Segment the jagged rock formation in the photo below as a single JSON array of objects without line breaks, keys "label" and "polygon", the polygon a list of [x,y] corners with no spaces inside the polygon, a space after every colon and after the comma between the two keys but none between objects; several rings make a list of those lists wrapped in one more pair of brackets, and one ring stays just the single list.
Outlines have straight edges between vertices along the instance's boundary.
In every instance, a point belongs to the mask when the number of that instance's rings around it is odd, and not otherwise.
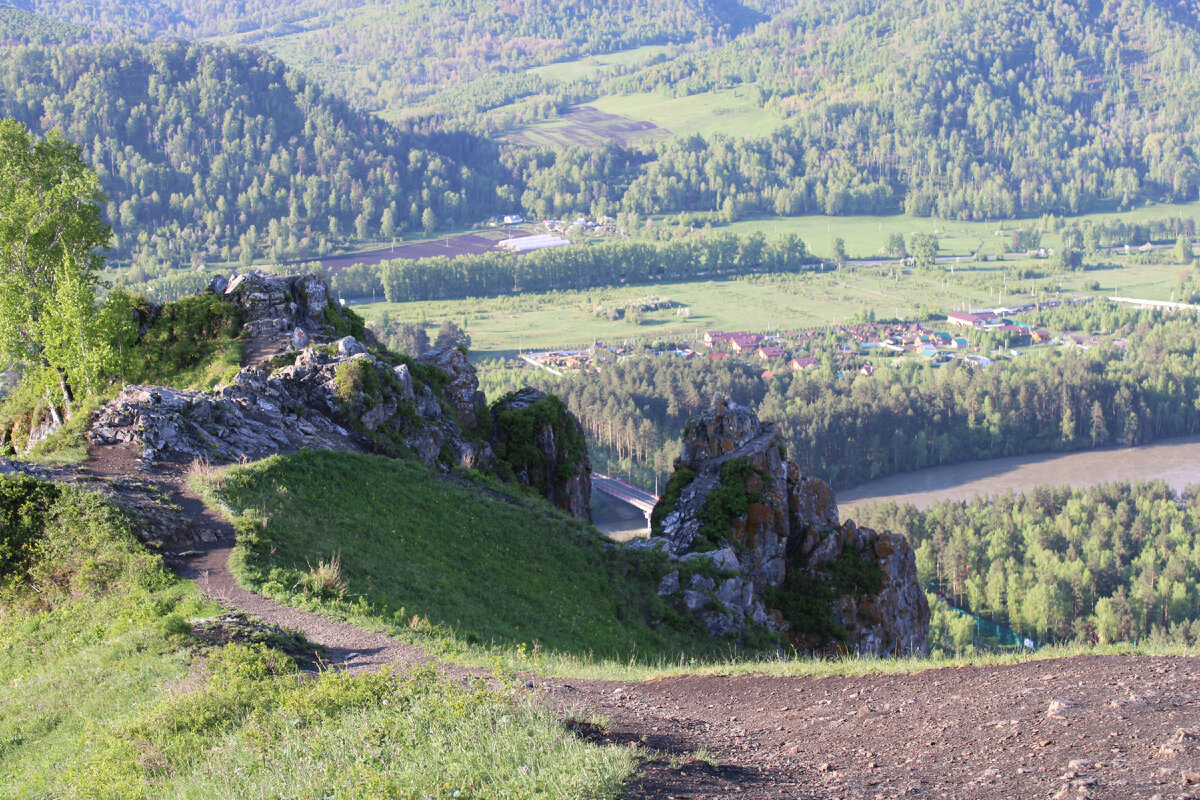
[{"label": "jagged rock formation", "polygon": [[[652,518],[655,538],[640,546],[659,546],[680,560],[710,558],[722,579],[693,575],[679,599],[686,609],[699,613],[713,635],[741,629],[748,620],[780,629],[799,649],[812,652],[850,651],[861,654],[894,655],[927,651],[929,609],[917,579],[914,554],[903,536],[856,527],[852,521],[840,524],[834,491],[823,481],[801,475],[797,466],[785,459],[781,433],[750,410],[718,397],[710,409],[689,423],[671,481]],[[680,587],[667,581],[661,593],[674,594]]]},{"label": "jagged rock formation", "polygon": [[[140,450],[144,470],[161,458],[204,458],[217,463],[259,457],[303,447],[381,452],[396,455],[409,450],[428,465],[455,466],[497,471],[543,493],[549,500],[574,515],[590,519],[590,464],[579,424],[557,398],[526,390],[522,400],[496,406],[490,419],[475,371],[462,351],[452,347],[433,349],[415,360],[379,351],[357,317],[345,313],[331,298],[322,277],[309,275],[281,277],[249,273],[228,282],[218,279],[208,288],[242,309],[246,335],[256,363],[239,371],[232,382],[211,392],[152,386],[129,386],[96,414],[89,431],[95,444],[132,444]],[[492,444],[503,450],[506,460],[497,464]],[[515,432],[528,424],[527,435]]]},{"label": "jagged rock formation", "polygon": [[453,411],[457,422],[462,428],[475,428],[479,426],[481,417],[487,408],[485,396],[478,388],[479,382],[474,368],[460,348],[452,346],[444,346],[427,351],[417,357],[419,363],[433,365],[451,378],[443,390],[443,395]]},{"label": "jagged rock formation", "polygon": [[492,406],[492,448],[496,455],[497,470],[504,477],[510,477],[522,485],[533,487],[555,504],[574,516],[590,520],[591,474],[592,469],[581,425],[558,398],[531,388],[525,388],[500,399]]}]

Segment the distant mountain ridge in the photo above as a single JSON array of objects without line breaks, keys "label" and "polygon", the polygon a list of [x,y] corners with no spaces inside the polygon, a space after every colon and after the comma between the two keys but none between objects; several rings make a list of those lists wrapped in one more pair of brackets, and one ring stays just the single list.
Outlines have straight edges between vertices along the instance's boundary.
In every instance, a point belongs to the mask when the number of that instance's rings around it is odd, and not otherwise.
[{"label": "distant mountain ridge", "polygon": [[[540,119],[555,122],[563,111],[599,98],[657,95],[702,109],[719,93],[737,90],[742,104],[785,122],[769,136],[748,138],[730,121],[727,141],[690,137],[613,149],[620,173],[604,175],[605,198],[594,197],[595,171],[578,167],[592,155],[561,148],[529,165],[517,155],[508,168],[535,191],[547,214],[632,212],[650,215],[691,211],[780,214],[905,212],[949,218],[1005,218],[1116,209],[1149,200],[1184,201],[1200,197],[1200,6],[1195,0],[1090,0],[1076,5],[1045,0],[891,0],[879,4],[857,0],[672,0],[652,6],[642,0],[547,5],[536,0],[479,5],[463,0],[391,5],[315,0],[193,7],[179,0],[90,6],[59,0],[36,0],[37,11],[75,22],[102,20],[154,35],[218,36],[267,48],[354,104],[393,119],[437,115],[418,124],[434,127],[469,126],[487,136]],[[616,51],[622,55],[601,71],[587,59]],[[579,197],[591,197],[592,208],[577,208]]]}]

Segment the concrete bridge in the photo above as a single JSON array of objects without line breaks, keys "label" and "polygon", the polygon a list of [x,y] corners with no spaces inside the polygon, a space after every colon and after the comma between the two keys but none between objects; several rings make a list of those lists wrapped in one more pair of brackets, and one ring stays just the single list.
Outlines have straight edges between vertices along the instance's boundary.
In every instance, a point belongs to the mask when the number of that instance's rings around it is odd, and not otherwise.
[{"label": "concrete bridge", "polygon": [[625,481],[610,475],[592,471],[592,488],[622,502],[637,508],[645,515],[648,530],[650,526],[651,513],[658,500],[659,496],[635,486]]}]

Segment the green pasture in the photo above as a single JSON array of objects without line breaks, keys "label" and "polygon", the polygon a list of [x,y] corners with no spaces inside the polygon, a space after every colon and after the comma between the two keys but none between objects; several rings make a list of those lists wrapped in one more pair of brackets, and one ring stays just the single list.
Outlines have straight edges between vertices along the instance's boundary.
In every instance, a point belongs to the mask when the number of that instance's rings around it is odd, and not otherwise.
[{"label": "green pasture", "polygon": [[[765,136],[784,124],[784,120],[757,106],[750,98],[752,89],[744,86],[731,89],[708,92],[685,97],[671,98],[655,92],[647,92],[628,95],[608,95],[580,104],[619,118],[610,122],[648,121],[670,134],[684,136],[698,133],[705,136],[720,134],[731,136]],[[541,121],[509,131],[504,135],[516,143],[539,146],[586,144],[594,146],[616,137],[605,132],[606,123],[589,124],[561,118]],[[651,129],[638,138],[662,134]]]},{"label": "green pasture", "polygon": [[[721,227],[742,236],[759,230],[769,238],[777,234],[792,233],[803,239],[814,253],[820,256],[829,255],[833,238],[842,238],[850,258],[867,259],[883,256],[887,236],[899,233],[908,241],[915,233],[935,234],[939,239],[939,255],[970,257],[982,246],[984,254],[992,256],[1001,254],[1015,228],[1038,227],[1040,218],[991,220],[980,222],[948,220],[899,214],[879,216],[832,216],[815,214],[789,217],[753,216]],[[1119,212],[1100,212],[1064,218],[1066,224],[1115,220],[1133,223],[1174,216],[1200,219],[1200,201],[1186,204],[1147,204],[1131,210]],[[1042,246],[1050,248],[1059,246],[1059,235],[1047,233],[1042,236]],[[664,217],[669,222],[674,214]]]},{"label": "green pasture", "polygon": [[529,69],[528,72],[538,75],[547,80],[566,82],[591,78],[604,73],[611,72],[614,68],[641,65],[657,56],[672,53],[676,48],[663,45],[648,45],[640,47],[568,61],[556,62]]},{"label": "green pasture", "polygon": [[754,103],[751,98],[753,87],[742,86],[737,88],[708,92],[684,97],[672,98],[653,92],[602,97],[586,104],[603,112],[652,122],[676,135],[683,136],[698,133],[705,136],[720,134],[732,136],[764,136],[784,124],[784,120],[766,111]]},{"label": "green pasture", "polygon": [[[784,331],[849,322],[872,310],[878,318],[917,319],[963,306],[985,304],[995,299],[990,285],[1001,282],[1000,271],[1010,263],[969,263],[952,274],[893,274],[889,267],[846,267],[836,272],[754,276],[742,279],[649,285],[502,297],[403,303],[372,303],[354,307],[369,321],[378,321],[385,312],[403,321],[424,321],[432,332],[446,318],[465,325],[472,337],[471,353],[474,358],[496,358],[524,351],[538,351],[586,345],[597,340],[613,344],[696,339],[709,329],[765,331]],[[611,306],[632,304],[651,295],[669,298],[674,307],[644,314],[640,325],[627,319],[614,322],[583,309],[584,303]],[[1005,300],[1018,303],[1020,286],[1014,285]],[[691,310],[689,318],[678,314],[683,307]]]}]

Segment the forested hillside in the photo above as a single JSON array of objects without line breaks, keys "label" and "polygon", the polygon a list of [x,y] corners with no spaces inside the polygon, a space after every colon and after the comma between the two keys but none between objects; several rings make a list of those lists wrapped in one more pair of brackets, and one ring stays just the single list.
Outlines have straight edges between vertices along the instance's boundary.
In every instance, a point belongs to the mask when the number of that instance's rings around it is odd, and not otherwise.
[{"label": "forested hillside", "polygon": [[[580,104],[625,96],[682,98],[702,109],[717,92],[739,88],[741,101],[782,122],[770,136],[748,137],[732,122],[722,135],[679,137],[597,148],[507,149],[506,166],[522,189],[505,197],[540,215],[720,211],[727,218],[747,213],[868,213],[900,210],[946,218],[997,218],[1125,207],[1147,200],[1194,200],[1200,192],[1200,33],[1193,7],[1151,0],[1096,0],[1074,5],[1050,0],[967,0],[952,5],[926,0],[884,2],[775,0],[740,5],[730,0],[673,0],[665,6],[630,0],[607,4],[472,3],[465,0],[390,5],[322,0],[283,5],[271,0],[198,6],[175,1],[96,5],[38,0],[36,10],[62,21],[116,25],[146,35],[212,38],[264,47],[361,108],[385,111],[388,119],[412,116],[422,131],[467,127],[494,138],[531,121],[554,118]],[[450,217],[481,201],[446,177],[460,198]],[[587,59],[607,52],[621,55],[612,69],[594,69]],[[417,222],[408,204],[395,210],[396,221]],[[436,214],[443,188],[429,182]]]},{"label": "forested hillside", "polygon": [[[520,373],[520,379],[542,382],[565,400],[587,429],[597,469],[614,472],[637,471],[637,479],[648,485],[665,476],[678,452],[682,427],[717,394],[726,394],[781,426],[791,458],[805,471],[843,488],[886,475],[930,466],[1020,454],[1075,450],[1116,443],[1141,444],[1169,436],[1190,435],[1200,430],[1200,378],[1200,338],[1194,317],[1163,318],[1156,312],[1121,311],[1102,305],[1093,311],[1059,311],[1053,324],[1071,329],[1116,331],[1128,337],[1122,348],[1111,344],[1088,351],[1050,352],[981,369],[957,362],[939,367],[874,358],[875,374],[867,377],[848,367],[840,377],[833,343],[812,350],[825,361],[822,367],[761,379],[762,367],[731,360],[685,359],[663,356],[628,359],[591,373],[556,380],[547,375]],[[486,378],[493,391],[505,384],[504,372]]]},{"label": "forested hillside", "polygon": [[623,195],[623,208],[640,212],[715,209],[728,197],[743,211],[855,213],[901,209],[920,215],[978,219],[1080,211],[1133,204],[1143,199],[1195,199],[1200,182],[1196,156],[1200,85],[1194,73],[1200,54],[1194,14],[1147,0],[1104,0],[1075,5],[1044,0],[973,0],[952,4],[907,0],[878,4],[838,1],[794,4],[754,31],[720,48],[688,54],[630,76],[609,79],[605,93],[658,91],[664,98],[697,95],[734,86],[747,86],[763,108],[788,117],[789,124],[768,138],[701,142],[687,139],[659,145]]},{"label": "forested hillside", "polygon": [[1023,495],[1008,494],[965,502],[941,501],[920,512],[911,505],[884,504],[856,510],[857,522],[904,533],[917,551],[918,571],[923,582],[932,583],[953,602],[1042,641],[1074,641],[1093,644],[1152,639],[1194,644],[1200,641],[1196,580],[1200,575],[1200,499],[1193,493],[1181,497],[1162,482],[1108,484],[1084,490],[1045,486]]},{"label": "forested hillside", "polygon": [[13,117],[40,134],[56,128],[83,147],[84,160],[96,170],[109,200],[107,214],[115,230],[117,257],[132,255],[147,271],[214,260],[288,259],[318,253],[347,239],[387,238],[407,230],[472,220],[495,209],[501,177],[495,147],[470,134],[413,135],[356,110],[271,56],[258,51],[174,42],[148,45],[129,42],[120,45],[0,48],[0,116]]},{"label": "forested hillside", "polygon": [[514,84],[516,97],[539,91],[545,84],[516,76],[532,66],[645,45],[702,41],[711,45],[727,40],[764,17],[732,0],[672,0],[656,3],[634,0],[599,3],[582,1],[477,3],[472,0],[442,0],[432,3],[307,0],[297,3],[225,1],[201,4],[173,0],[85,3],[38,0],[36,9],[67,21],[113,26],[151,36],[226,37],[243,44],[258,44],[328,83],[365,108],[399,110],[410,103],[426,101],[439,91],[480,79]]}]

